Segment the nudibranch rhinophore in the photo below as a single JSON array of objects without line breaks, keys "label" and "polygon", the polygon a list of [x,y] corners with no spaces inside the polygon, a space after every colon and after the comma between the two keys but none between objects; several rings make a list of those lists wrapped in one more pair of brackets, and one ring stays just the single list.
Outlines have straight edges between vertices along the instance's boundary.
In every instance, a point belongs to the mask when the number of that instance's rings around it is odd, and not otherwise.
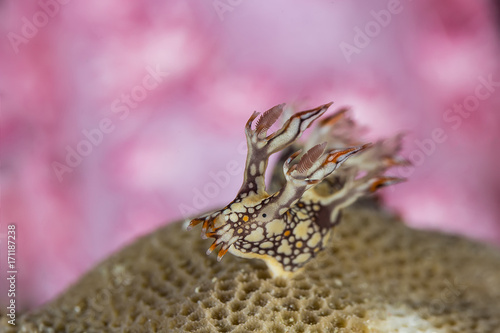
[{"label": "nudibranch rhinophore", "polygon": [[[341,217],[341,209],[353,203],[360,197],[373,192],[378,188],[403,181],[403,179],[383,175],[392,166],[407,164],[404,159],[397,157],[401,144],[401,136],[379,141],[374,144],[360,144],[358,137],[361,131],[346,114],[347,109],[343,109],[319,122],[312,134],[304,144],[296,147],[292,145],[313,122],[325,113],[332,102],[313,109],[293,114],[280,129],[268,136],[267,132],[283,112],[284,104],[277,105],[261,115],[254,129],[251,125],[260,113],[254,112],[246,124],[245,131],[248,149],[243,183],[235,199],[224,208],[191,220],[188,230],[202,222],[202,237],[216,238],[206,253],[209,254],[219,246],[218,261],[228,252],[243,258],[256,258],[264,260],[274,276],[291,276],[325,247],[331,236],[333,227],[338,224]],[[270,188],[275,187],[278,181],[284,180],[284,184],[272,194],[266,191],[265,175],[270,155],[291,146],[297,150],[284,160],[283,174],[274,177]],[[305,152],[297,163],[291,164],[302,152],[302,147]]]}]

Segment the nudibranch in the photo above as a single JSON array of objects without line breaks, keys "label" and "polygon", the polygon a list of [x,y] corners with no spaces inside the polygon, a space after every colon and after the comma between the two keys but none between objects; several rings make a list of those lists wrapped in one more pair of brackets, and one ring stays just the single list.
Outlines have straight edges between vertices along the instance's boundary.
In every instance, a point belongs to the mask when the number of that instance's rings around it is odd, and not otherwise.
[{"label": "nudibranch", "polygon": [[[397,156],[401,145],[401,136],[371,144],[360,144],[358,137],[361,131],[346,114],[347,110],[343,109],[319,122],[312,134],[304,144],[295,147],[294,143],[313,122],[325,113],[332,102],[313,109],[293,114],[278,130],[271,134],[266,134],[283,112],[284,104],[277,105],[262,114],[253,129],[252,123],[260,114],[255,111],[245,125],[245,131],[248,149],[243,183],[234,200],[221,209],[191,220],[188,230],[202,222],[202,237],[216,239],[207,251],[208,255],[219,246],[218,261],[228,252],[243,258],[257,258],[265,261],[273,276],[291,276],[325,247],[331,237],[333,228],[341,219],[341,210],[363,196],[373,192],[381,187],[400,182],[404,179],[383,175],[392,166],[408,163]],[[272,187],[280,180],[285,183],[271,194],[266,189],[265,177],[269,156],[288,147],[296,151],[283,159],[283,173],[275,177]],[[304,152],[297,163],[292,163]]]}]

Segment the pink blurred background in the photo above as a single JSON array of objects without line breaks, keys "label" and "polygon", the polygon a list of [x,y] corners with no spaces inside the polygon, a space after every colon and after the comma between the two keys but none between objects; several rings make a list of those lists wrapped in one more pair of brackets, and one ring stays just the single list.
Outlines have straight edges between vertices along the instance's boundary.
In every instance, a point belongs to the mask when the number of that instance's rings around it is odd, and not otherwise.
[{"label": "pink blurred background", "polygon": [[[333,100],[336,106],[352,105],[354,118],[371,128],[370,140],[406,131],[405,154],[415,165],[392,174],[409,177],[409,182],[384,190],[385,201],[415,227],[438,229],[500,245],[500,174],[497,170],[500,122],[500,75],[498,27],[493,2],[480,0],[412,1],[245,1],[239,0],[189,1],[13,1],[0,1],[0,25],[3,37],[0,47],[0,105],[1,267],[0,300],[5,303],[5,237],[8,223],[17,225],[18,307],[27,310],[51,299],[99,261],[138,237],[170,222],[229,202],[241,184],[244,158],[244,123],[254,110],[263,111],[283,101],[297,108],[310,108]],[[226,171],[228,161],[234,161],[240,169],[230,174]],[[212,176],[224,172],[229,176],[217,185]],[[79,151],[87,156],[68,157],[68,151]]]}]

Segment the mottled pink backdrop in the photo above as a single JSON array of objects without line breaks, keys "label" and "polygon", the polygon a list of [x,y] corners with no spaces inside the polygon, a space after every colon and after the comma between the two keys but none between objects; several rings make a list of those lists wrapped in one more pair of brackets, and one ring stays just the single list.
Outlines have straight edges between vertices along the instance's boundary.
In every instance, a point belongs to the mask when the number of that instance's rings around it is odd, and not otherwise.
[{"label": "mottled pink backdrop", "polygon": [[[405,156],[414,162],[414,167],[394,172],[410,181],[383,191],[388,203],[415,227],[439,229],[500,245],[500,176],[498,162],[500,119],[500,87],[499,36],[492,3],[483,0],[271,1],[214,0],[196,1],[96,1],[43,0],[39,2],[13,0],[0,2],[0,91],[1,277],[0,300],[5,300],[5,236],[8,224],[17,224],[18,305],[27,310],[51,299],[95,264],[134,239],[178,218],[229,202],[242,181],[244,123],[254,110],[262,111],[283,101],[296,108],[308,108],[334,100],[336,106],[351,105],[358,122],[371,128],[370,139],[407,131]],[[79,151],[87,155],[79,158],[68,151]]]}]

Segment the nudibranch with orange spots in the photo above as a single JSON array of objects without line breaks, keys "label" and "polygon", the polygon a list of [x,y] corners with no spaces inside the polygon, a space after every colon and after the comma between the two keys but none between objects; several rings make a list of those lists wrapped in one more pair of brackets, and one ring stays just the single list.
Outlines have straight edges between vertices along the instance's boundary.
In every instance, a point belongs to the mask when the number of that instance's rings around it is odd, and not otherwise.
[{"label": "nudibranch with orange spots", "polygon": [[[312,123],[326,112],[332,102],[310,110],[293,114],[278,131],[268,135],[267,132],[283,112],[284,104],[273,107],[260,116],[254,130],[251,125],[260,113],[254,112],[246,124],[245,131],[248,149],[243,183],[235,199],[224,208],[191,220],[188,230],[202,222],[202,237],[216,238],[206,253],[209,254],[219,246],[218,261],[228,252],[243,258],[256,258],[264,260],[274,276],[291,276],[325,247],[332,233],[332,229],[341,219],[341,210],[362,196],[374,192],[377,188],[400,182],[404,179],[385,176],[385,172],[389,167],[408,163],[396,156],[400,149],[401,136],[371,144],[359,144],[357,136],[361,130],[347,117],[345,108],[321,121],[306,143],[296,147],[292,145]],[[274,177],[270,189],[280,180],[284,180],[284,184],[271,194],[266,190],[265,177],[269,156],[288,147],[298,150],[284,160],[283,173]],[[307,150],[296,164],[291,164],[301,153],[301,147]]]}]

